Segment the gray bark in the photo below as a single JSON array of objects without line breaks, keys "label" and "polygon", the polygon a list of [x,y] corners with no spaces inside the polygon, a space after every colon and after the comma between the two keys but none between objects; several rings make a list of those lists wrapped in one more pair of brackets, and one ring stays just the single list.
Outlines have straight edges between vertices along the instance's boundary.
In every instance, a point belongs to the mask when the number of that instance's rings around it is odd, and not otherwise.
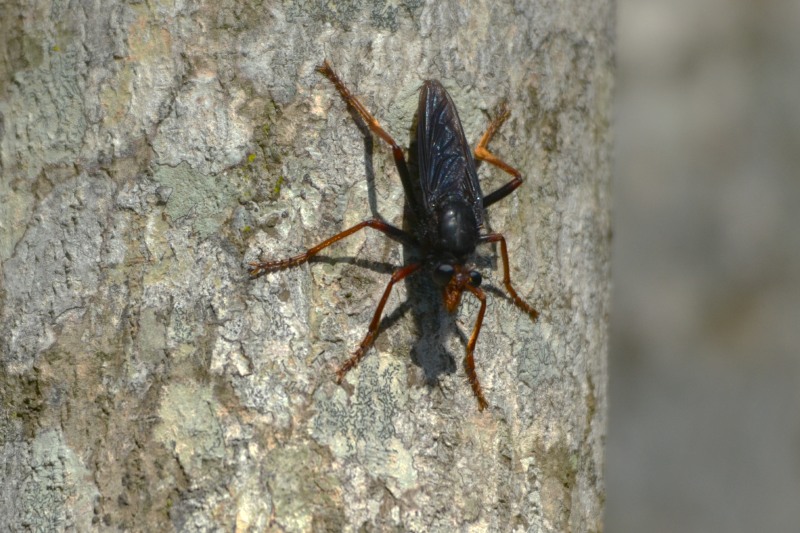
[{"label": "gray bark", "polygon": [[[609,262],[609,116],[613,35],[611,2],[398,2],[37,2],[5,2],[0,43],[0,203],[0,304],[0,452],[4,469],[0,487],[0,529],[242,530],[600,531],[602,522]],[[361,364],[339,387],[332,374],[358,344],[393,267],[402,264],[406,251],[376,232],[364,231],[327,250],[326,259],[250,281],[243,267],[248,260],[286,257],[373,214],[402,225],[403,192],[388,149],[361,132],[332,86],[313,69],[325,57],[400,143],[407,146],[421,80],[438,77],[453,94],[469,139],[477,140],[494,106],[506,99],[513,114],[492,143],[493,151],[523,172],[527,183],[489,211],[490,227],[508,237],[513,279],[520,294],[543,313],[535,324],[503,297],[500,264],[490,247],[476,260],[491,287],[488,310],[476,351],[477,369],[491,407],[480,413],[463,372],[463,353],[478,307],[466,296],[456,317],[445,314],[429,282],[421,276],[397,287],[387,306],[388,323]],[[485,165],[481,171],[485,192],[503,184],[509,177]]]}]

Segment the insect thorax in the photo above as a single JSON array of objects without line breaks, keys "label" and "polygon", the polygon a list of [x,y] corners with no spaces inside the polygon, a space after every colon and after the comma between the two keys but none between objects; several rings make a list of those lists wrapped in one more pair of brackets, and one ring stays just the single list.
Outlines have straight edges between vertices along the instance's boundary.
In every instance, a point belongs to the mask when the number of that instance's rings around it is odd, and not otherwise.
[{"label": "insect thorax", "polygon": [[443,203],[436,209],[437,219],[437,234],[436,245],[437,251],[450,253],[459,258],[465,258],[474,252],[479,238],[479,225],[472,207],[462,200],[455,198],[450,198]]}]

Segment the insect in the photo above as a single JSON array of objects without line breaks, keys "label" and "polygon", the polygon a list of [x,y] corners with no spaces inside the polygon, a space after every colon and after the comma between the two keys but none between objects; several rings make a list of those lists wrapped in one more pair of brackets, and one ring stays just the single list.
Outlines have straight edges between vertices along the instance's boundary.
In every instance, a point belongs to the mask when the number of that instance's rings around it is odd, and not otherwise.
[{"label": "insect", "polygon": [[[419,260],[401,267],[393,273],[378,304],[365,336],[353,354],[337,371],[338,383],[358,364],[372,344],[378,332],[383,311],[394,285],[422,269],[427,270],[441,290],[445,307],[450,314],[456,310],[465,291],[476,297],[480,303],[478,315],[466,347],[465,370],[480,410],[488,406],[475,370],[474,351],[486,309],[486,295],[480,287],[483,276],[468,265],[477,245],[499,242],[503,268],[503,283],[513,303],[535,321],[539,313],[519,297],[511,282],[506,241],[501,233],[481,233],[486,209],[511,193],[523,183],[521,173],[492,154],[487,147],[493,136],[510,114],[505,105],[490,123],[473,152],[469,148],[462,126],[452,99],[440,82],[433,80],[425,81],[421,87],[418,108],[417,147],[419,171],[416,185],[412,180],[403,150],[367,109],[350,91],[326,60],[316,69],[331,81],[348,106],[354,109],[373,132],[390,146],[411,210],[413,233],[405,231],[377,218],[368,219],[329,238],[301,254],[282,260],[249,263],[248,270],[251,277],[256,278],[268,272],[297,266],[307,261],[329,246],[365,228],[375,229],[418,252]],[[482,194],[477,173],[477,161],[485,161],[498,167],[512,176],[510,181],[486,196]]]}]

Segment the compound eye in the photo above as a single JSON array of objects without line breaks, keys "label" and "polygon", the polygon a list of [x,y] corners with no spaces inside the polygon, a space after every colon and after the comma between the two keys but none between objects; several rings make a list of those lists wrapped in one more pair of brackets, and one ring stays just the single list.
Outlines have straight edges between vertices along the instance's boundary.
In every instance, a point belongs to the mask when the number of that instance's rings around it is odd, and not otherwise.
[{"label": "compound eye", "polygon": [[482,281],[482,276],[479,272],[475,271],[471,271],[469,274],[470,278],[470,284],[475,287],[477,287],[481,285]]},{"label": "compound eye", "polygon": [[432,274],[433,279],[436,284],[440,286],[446,286],[450,281],[455,271],[453,265],[445,263],[443,263],[436,266]]}]

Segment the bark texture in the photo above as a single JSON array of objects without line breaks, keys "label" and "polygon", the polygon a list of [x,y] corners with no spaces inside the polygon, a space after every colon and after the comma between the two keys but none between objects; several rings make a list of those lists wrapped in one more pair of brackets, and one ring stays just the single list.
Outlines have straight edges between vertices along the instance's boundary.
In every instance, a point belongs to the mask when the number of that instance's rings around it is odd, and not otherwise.
[{"label": "bark texture", "polygon": [[[6,1],[0,24],[0,260],[0,458],[0,530],[212,530],[600,531],[602,522],[609,258],[609,129],[613,26],[612,2],[370,1],[315,2]],[[408,145],[420,81],[440,78],[454,98],[469,138],[475,143],[495,105],[506,99],[513,113],[490,147],[523,172],[527,181],[514,195],[489,209],[490,227],[508,237],[513,279],[520,294],[543,313],[535,324],[503,296],[500,265],[490,247],[477,258],[492,293],[476,352],[477,369],[491,407],[480,413],[463,372],[463,350],[479,306],[467,296],[456,316],[446,315],[430,282],[422,275],[398,286],[387,307],[388,322],[362,364],[339,387],[332,374],[358,344],[393,267],[403,263],[405,250],[379,234],[363,232],[342,242],[312,264],[249,281],[243,266],[258,257],[284,257],[375,214],[402,225],[403,193],[388,148],[362,133],[332,87],[313,68],[325,57],[401,144]],[[508,176],[486,166],[481,171],[485,192],[507,182]]]}]

